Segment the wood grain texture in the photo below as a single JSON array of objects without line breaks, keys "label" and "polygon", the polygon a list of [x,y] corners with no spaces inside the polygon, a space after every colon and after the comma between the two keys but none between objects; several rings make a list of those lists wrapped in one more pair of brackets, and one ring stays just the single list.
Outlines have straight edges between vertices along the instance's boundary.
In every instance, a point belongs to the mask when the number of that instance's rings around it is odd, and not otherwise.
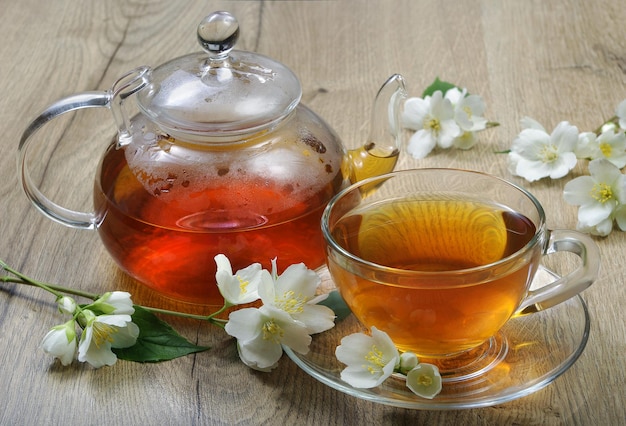
[{"label": "wood grain texture", "polygon": [[[301,79],[304,101],[328,121],[352,148],[366,138],[372,98],[380,85],[393,72],[405,75],[411,95],[416,96],[437,76],[464,86],[486,99],[488,117],[502,125],[481,134],[479,144],[469,151],[436,151],[422,161],[403,156],[398,167],[453,167],[475,169],[502,176],[528,188],[544,204],[550,227],[575,228],[577,210],[563,201],[561,194],[567,179],[529,184],[509,174],[504,156],[493,153],[507,148],[520,129],[519,119],[527,115],[540,120],[548,129],[565,119],[585,130],[592,130],[613,114],[616,106],[626,95],[626,8],[617,0],[580,1],[450,0],[260,1],[140,1],[0,0],[0,124],[3,135],[0,145],[0,257],[33,277],[96,292],[118,289],[131,291],[139,303],[155,305],[164,301],[122,274],[107,255],[95,232],[73,230],[47,220],[32,207],[17,184],[15,155],[22,131],[39,110],[64,95],[89,90],[105,90],[124,72],[142,64],[153,65],[198,50],[194,28],[212,10],[226,9],[237,15],[242,31],[238,48],[258,51],[289,65]],[[172,320],[174,327],[191,340],[214,349],[160,365],[123,362],[98,370],[77,363],[64,368],[38,349],[45,331],[59,321],[52,298],[34,288],[0,285],[0,424],[124,424],[312,424],[477,424],[617,425],[626,423],[623,395],[626,388],[626,264],[624,260],[625,234],[618,231],[598,242],[603,257],[600,278],[584,294],[593,322],[588,347],[575,365],[548,387],[519,400],[489,408],[444,412],[413,411],[373,404],[342,394],[311,378],[285,357],[271,375],[250,371],[239,362],[233,341],[219,331],[193,321]],[[48,196],[73,208],[91,209],[91,187],[99,158],[115,129],[107,110],[80,112],[39,135],[47,139],[40,156],[51,161],[36,170]],[[582,161],[570,177],[587,173]],[[555,263],[566,270],[573,261],[566,258]]]}]

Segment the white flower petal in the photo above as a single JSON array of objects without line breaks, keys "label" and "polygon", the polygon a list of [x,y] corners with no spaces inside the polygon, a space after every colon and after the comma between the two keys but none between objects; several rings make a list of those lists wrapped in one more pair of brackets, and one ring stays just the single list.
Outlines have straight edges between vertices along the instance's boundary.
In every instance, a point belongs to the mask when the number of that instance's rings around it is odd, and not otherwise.
[{"label": "white flower petal", "polygon": [[228,258],[223,254],[219,254],[214,257],[214,260],[217,266],[217,270],[220,271],[225,272],[229,275],[233,276],[232,268],[231,264]]},{"label": "white flower petal", "polygon": [[594,203],[592,204],[587,204],[580,206],[578,213],[578,220],[582,227],[590,227],[597,226],[602,221],[610,217],[615,207],[615,203]]},{"label": "white flower petal", "polygon": [[465,96],[466,94],[466,89],[461,90],[457,87],[453,87],[446,91],[444,98],[448,99],[454,105],[458,104]]},{"label": "white flower petal", "polygon": [[421,159],[426,157],[432,150],[436,144],[436,140],[432,137],[431,133],[425,130],[419,130],[411,136],[408,143],[407,148],[407,152],[412,156],[417,159]]},{"label": "white flower petal", "polygon": [[617,181],[622,175],[621,171],[614,165],[605,159],[598,159],[590,162],[588,166],[590,173],[595,181],[610,184]]},{"label": "white flower petal", "polygon": [[537,121],[529,117],[525,116],[520,120],[521,126],[524,129],[536,129],[541,131],[545,133],[547,133],[544,127]]},{"label": "white flower petal", "polygon": [[619,227],[621,231],[626,231],[626,205],[620,205],[615,211],[614,213],[616,222]]},{"label": "white flower petal", "polygon": [[238,343],[238,352],[241,360],[249,367],[259,371],[268,372],[275,368],[278,364],[278,362],[282,356],[283,351],[281,346],[272,343],[264,342],[249,342],[247,343]]},{"label": "white flower petal", "polygon": [[619,124],[622,129],[626,130],[626,99],[619,103],[616,109],[616,114],[619,118]]},{"label": "white flower petal", "polygon": [[456,138],[455,138],[453,142],[453,146],[459,149],[465,150],[469,149],[475,145],[476,141],[475,133],[470,131],[466,131]]},{"label": "white flower petal", "polygon": [[303,263],[290,265],[276,280],[276,295],[279,296],[285,293],[290,292],[309,298],[314,296],[321,279],[315,272],[309,269],[303,264]]},{"label": "white flower petal", "polygon": [[523,158],[534,161],[541,160],[541,152],[543,149],[551,144],[550,137],[547,133],[533,128],[523,130],[513,142],[511,147],[511,151],[517,153]]},{"label": "white flower petal", "polygon": [[569,122],[563,121],[556,126],[551,135],[551,143],[558,147],[558,151],[561,153],[569,152],[573,152],[575,148],[578,141],[578,131],[577,127],[572,125]]},{"label": "white flower petal", "polygon": [[334,327],[335,314],[334,311],[326,306],[307,303],[303,308],[302,312],[296,315],[291,315],[296,319],[304,323],[309,333],[312,334],[320,333],[328,330]]},{"label": "white flower petal", "polygon": [[580,176],[566,183],[563,194],[565,199],[569,204],[576,205],[581,205],[591,203],[596,201],[591,196],[591,192],[595,184],[594,179],[590,176]]},{"label": "white flower petal", "polygon": [[580,222],[577,226],[577,230],[597,236],[605,237],[609,235],[613,228],[613,221],[610,217],[593,226],[584,227]]},{"label": "white flower petal", "polygon": [[257,339],[252,341],[238,341],[239,353],[241,359],[247,366],[255,366],[259,369],[266,369],[274,367],[282,356],[283,350],[281,345],[269,340]]},{"label": "white flower petal", "polygon": [[263,318],[262,314],[258,308],[244,308],[233,311],[229,315],[229,319],[225,327],[226,333],[240,340],[246,341],[254,339],[261,333],[261,329]]},{"label": "white flower petal", "polygon": [[430,103],[428,99],[417,98],[413,97],[406,100],[404,106],[401,118],[403,127],[414,130],[419,130],[423,128],[424,119],[430,108]]},{"label": "white flower petal", "polygon": [[363,362],[363,354],[368,352],[373,342],[371,337],[363,333],[355,333],[350,335],[349,335],[342,338],[341,343],[336,349],[335,354],[339,361],[347,365],[359,364]]},{"label": "white flower petal", "polygon": [[545,163],[539,161],[527,160],[526,158],[520,157],[517,162],[515,170],[515,174],[519,176],[524,178],[530,182],[532,182],[543,178],[549,176],[551,171],[551,167]]}]

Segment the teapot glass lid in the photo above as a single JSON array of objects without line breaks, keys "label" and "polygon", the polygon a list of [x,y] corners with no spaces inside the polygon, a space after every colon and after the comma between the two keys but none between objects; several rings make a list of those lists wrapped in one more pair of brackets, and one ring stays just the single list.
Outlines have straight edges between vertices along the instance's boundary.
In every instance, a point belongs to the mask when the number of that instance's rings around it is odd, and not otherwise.
[{"label": "teapot glass lid", "polygon": [[262,55],[250,52],[232,50],[238,38],[239,26],[235,18],[227,12],[216,12],[205,18],[198,26],[197,37],[204,51],[174,59],[152,70],[148,86],[138,93],[138,105],[143,112],[165,130],[174,133],[189,133],[199,135],[230,135],[262,129],[283,118],[299,103],[301,96],[301,86],[293,72],[282,64]]}]

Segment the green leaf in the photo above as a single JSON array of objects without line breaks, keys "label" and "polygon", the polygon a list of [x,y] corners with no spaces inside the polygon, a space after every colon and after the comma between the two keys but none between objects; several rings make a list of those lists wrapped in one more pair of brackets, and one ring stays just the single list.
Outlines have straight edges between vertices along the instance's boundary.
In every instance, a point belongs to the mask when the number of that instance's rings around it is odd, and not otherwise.
[{"label": "green leaf", "polygon": [[336,316],[336,320],[339,321],[345,318],[351,314],[351,311],[337,290],[333,290],[325,300],[318,303],[325,306],[326,306],[333,310]]},{"label": "green leaf", "polygon": [[424,98],[427,96],[431,96],[437,91],[441,91],[443,95],[449,90],[457,86],[451,83],[447,82],[441,80],[437,77],[433,83],[423,91],[422,98]]},{"label": "green leaf", "polygon": [[209,347],[197,346],[178,334],[169,324],[161,320],[150,311],[140,306],[135,305],[135,312],[132,316],[133,322],[138,326],[140,331],[136,344],[128,348],[117,348],[112,350],[117,354],[119,359],[138,362],[159,362],[173,359],[193,353],[200,352],[209,349]]}]

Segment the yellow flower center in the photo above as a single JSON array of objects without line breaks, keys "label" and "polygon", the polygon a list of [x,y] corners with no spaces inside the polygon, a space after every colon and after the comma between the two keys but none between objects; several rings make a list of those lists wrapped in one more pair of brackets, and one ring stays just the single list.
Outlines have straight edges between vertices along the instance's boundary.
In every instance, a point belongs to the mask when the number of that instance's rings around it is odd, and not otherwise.
[{"label": "yellow flower center", "polygon": [[612,146],[609,144],[605,142],[599,144],[599,147],[602,153],[605,157],[611,157],[612,151]]},{"label": "yellow flower center", "polygon": [[383,352],[376,347],[376,345],[372,345],[371,350],[364,356],[365,360],[370,364],[366,366],[368,371],[372,374],[376,373],[386,365],[383,359]]},{"label": "yellow flower center", "polygon": [[236,276],[239,282],[240,294],[245,294],[247,290],[248,284],[249,286],[249,281],[245,280],[238,275]]},{"label": "yellow flower center", "polygon": [[274,319],[270,319],[264,323],[262,327],[263,337],[264,340],[269,340],[276,344],[280,344],[281,339],[284,334],[284,330],[276,323]]},{"label": "yellow flower center", "polygon": [[596,183],[593,187],[590,194],[592,198],[593,198],[601,203],[604,203],[612,199],[613,199],[613,192],[611,186],[605,183]]},{"label": "yellow flower center", "polygon": [[558,151],[556,146],[552,144],[548,145],[544,145],[540,151],[539,155],[543,163],[550,163],[555,161],[558,157]]},{"label": "yellow flower center", "polygon": [[275,300],[276,305],[280,306],[282,310],[283,310],[292,315],[295,314],[302,313],[304,309],[307,299],[300,294],[296,295],[294,291],[291,290],[284,293],[283,294],[282,298],[277,297]]},{"label": "yellow flower center", "polygon": [[441,124],[439,119],[432,117],[434,118],[426,119],[424,124],[424,128],[429,129],[435,132],[439,132],[441,128]]},{"label": "yellow flower center", "polygon": [[106,342],[113,343],[113,339],[112,335],[118,332],[117,328],[107,324],[99,322],[94,322],[92,326],[93,332],[92,336],[92,340],[98,349]]},{"label": "yellow flower center", "polygon": [[432,377],[429,377],[431,376],[425,374],[422,374],[418,377],[417,382],[422,386],[427,387],[431,386],[433,382]]}]

